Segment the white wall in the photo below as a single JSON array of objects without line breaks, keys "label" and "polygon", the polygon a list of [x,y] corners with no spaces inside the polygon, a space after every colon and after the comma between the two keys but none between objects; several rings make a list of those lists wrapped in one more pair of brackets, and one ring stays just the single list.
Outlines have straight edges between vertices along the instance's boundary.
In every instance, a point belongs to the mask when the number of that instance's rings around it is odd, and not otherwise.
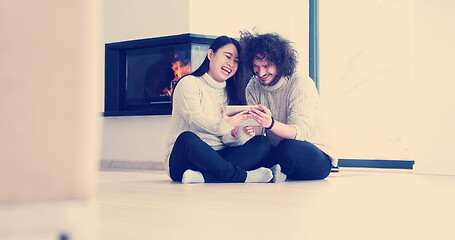
[{"label": "white wall", "polygon": [[299,65],[303,71],[308,72],[308,49],[309,43],[308,38],[309,30],[308,26],[309,22],[309,2],[296,0],[283,0],[279,1],[271,0],[256,0],[252,1],[238,0],[229,1],[229,4],[208,0],[190,0],[190,32],[195,33],[213,35],[226,35],[238,38],[239,32],[244,30],[262,33],[273,32],[278,33],[294,42],[300,56]]},{"label": "white wall", "polygon": [[[276,1],[245,1],[235,0],[228,3],[215,1],[203,0],[156,1],[140,0],[124,1],[116,0],[105,0],[104,34],[106,43],[136,39],[188,33],[211,35],[228,35],[232,37],[239,37],[239,30],[252,30],[256,25],[258,32],[277,32],[294,41],[302,57],[300,65],[304,71],[308,72],[308,4],[295,0]],[[143,116],[139,117],[104,117],[104,126],[102,156],[102,160],[131,161],[145,161],[162,162],[164,157],[164,141],[169,130],[170,116]]]},{"label": "white wall", "polygon": [[190,30],[194,32],[200,32],[204,34],[221,35],[226,35],[234,37],[239,37],[239,30],[251,30],[255,27],[262,32],[279,32],[287,36],[290,28],[289,24],[290,14],[288,14],[289,4],[290,0],[276,1],[271,0],[257,1],[231,0],[229,4],[208,0],[190,0]]},{"label": "white wall", "polygon": [[125,161],[129,160],[140,161],[162,161],[162,157],[164,156],[164,140],[166,139],[170,126],[170,116],[133,116],[129,117],[106,117],[104,120],[104,128],[105,130],[103,136],[104,141],[102,146],[103,160],[120,160]]},{"label": "white wall", "polygon": [[414,0],[397,1],[393,0],[384,0],[367,1],[347,0],[345,1],[320,1],[320,93],[330,119],[332,134],[338,150],[340,158],[415,160],[413,117],[414,95]]},{"label": "white wall", "polygon": [[[184,0],[156,1],[142,0],[133,0],[129,1],[115,0],[104,0],[104,42],[107,43],[180,34],[189,32],[189,0]],[[101,155],[101,160],[118,161],[147,161],[162,162],[164,157],[164,141],[169,130],[170,116],[157,116],[139,117],[133,116],[131,117],[105,117],[103,127],[103,135]]]},{"label": "white wall", "polygon": [[455,159],[454,155],[455,143],[454,139],[455,133],[455,75],[453,69],[455,65],[455,34],[453,30],[453,24],[455,20],[455,2],[448,0],[439,0],[433,1],[415,0],[416,42],[416,66],[415,70],[416,82],[416,98],[417,106],[416,122],[417,142],[416,147],[417,151],[414,172],[426,174],[448,174],[455,175]]},{"label": "white wall", "polygon": [[164,1],[152,0],[133,0],[129,1],[119,0],[104,0],[104,39],[106,43],[163,36],[185,33],[189,32],[189,0],[168,0]]}]

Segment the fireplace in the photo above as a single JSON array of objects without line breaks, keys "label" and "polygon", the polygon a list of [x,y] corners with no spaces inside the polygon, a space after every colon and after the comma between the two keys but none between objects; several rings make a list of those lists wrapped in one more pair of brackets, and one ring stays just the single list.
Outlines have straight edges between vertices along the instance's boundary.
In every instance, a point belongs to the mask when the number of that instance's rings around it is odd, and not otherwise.
[{"label": "fireplace", "polygon": [[105,44],[105,107],[104,116],[124,116],[147,115],[171,115],[172,107],[170,96],[176,83],[182,76],[195,70],[202,62],[211,43],[216,37],[211,36],[192,34],[182,34],[178,35],[112,43]]}]

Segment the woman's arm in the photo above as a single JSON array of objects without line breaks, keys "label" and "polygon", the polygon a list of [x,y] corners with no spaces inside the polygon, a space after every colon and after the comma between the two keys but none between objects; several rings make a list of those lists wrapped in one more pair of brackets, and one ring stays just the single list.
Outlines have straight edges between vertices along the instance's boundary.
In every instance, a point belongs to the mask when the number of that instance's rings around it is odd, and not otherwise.
[{"label": "woman's arm", "polygon": [[204,111],[201,104],[201,90],[197,81],[196,77],[188,76],[179,81],[174,91],[173,98],[173,105],[175,114],[178,114],[187,121],[190,126],[198,131],[220,136],[221,136],[229,132],[233,127],[229,125],[226,121],[222,119],[221,109],[219,109],[219,117],[209,116]]}]

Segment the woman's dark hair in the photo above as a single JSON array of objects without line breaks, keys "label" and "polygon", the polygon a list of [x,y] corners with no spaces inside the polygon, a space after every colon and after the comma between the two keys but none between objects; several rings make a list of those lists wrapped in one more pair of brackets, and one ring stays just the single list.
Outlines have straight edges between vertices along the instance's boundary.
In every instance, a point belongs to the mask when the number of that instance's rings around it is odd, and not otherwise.
[{"label": "woman's dark hair", "polygon": [[[226,80],[226,88],[228,100],[228,104],[233,105],[246,105],[245,88],[245,82],[243,72],[243,68],[241,62],[239,62],[237,71],[233,76]],[[236,39],[225,36],[220,36],[215,39],[212,43],[209,49],[211,49],[216,53],[218,49],[228,44],[234,44],[240,57],[241,52],[241,48],[239,43]],[[199,68],[189,75],[199,77],[207,73],[209,69],[210,61],[207,55]]]},{"label": "woman's dark hair", "polygon": [[[243,75],[243,69],[240,61],[237,70],[233,76],[226,80],[226,89],[228,97],[228,103],[232,105],[246,104],[245,91],[245,81]],[[225,36],[220,36],[214,40],[209,48],[216,53],[218,49],[228,44],[234,44],[240,57],[241,52],[241,48],[240,44],[236,39]],[[198,77],[203,75],[208,72],[210,63],[207,55],[200,67],[191,74],[192,75]]]},{"label": "woman's dark hair", "polygon": [[295,71],[297,63],[297,51],[295,50],[292,42],[283,38],[279,35],[275,33],[259,34],[253,34],[247,31],[240,31],[240,43],[243,49],[242,56],[242,61],[248,74],[255,74],[253,70],[253,63],[255,59],[271,61],[277,68],[277,77],[288,77],[293,75]]}]

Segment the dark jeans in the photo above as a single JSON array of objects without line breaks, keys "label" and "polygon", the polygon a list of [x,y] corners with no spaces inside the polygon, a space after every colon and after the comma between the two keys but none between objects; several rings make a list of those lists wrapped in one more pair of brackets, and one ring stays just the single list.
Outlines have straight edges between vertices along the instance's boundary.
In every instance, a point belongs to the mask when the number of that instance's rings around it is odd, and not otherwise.
[{"label": "dark jeans", "polygon": [[169,159],[170,173],[171,179],[175,181],[181,181],[183,173],[188,169],[201,172],[205,182],[209,183],[214,182],[245,182],[247,173],[246,171],[251,170],[267,156],[271,148],[269,140],[263,136],[256,136],[251,139],[241,146],[233,147],[226,147],[219,151],[216,151],[192,132],[187,131],[180,134],[175,143]]},{"label": "dark jeans", "polygon": [[326,178],[330,173],[332,166],[331,159],[317,147],[311,143],[303,141],[287,139],[283,139],[277,146],[272,148],[268,157],[256,167],[262,166],[269,168],[276,164],[280,164],[282,172],[287,175],[287,179],[302,180],[314,180]]}]

